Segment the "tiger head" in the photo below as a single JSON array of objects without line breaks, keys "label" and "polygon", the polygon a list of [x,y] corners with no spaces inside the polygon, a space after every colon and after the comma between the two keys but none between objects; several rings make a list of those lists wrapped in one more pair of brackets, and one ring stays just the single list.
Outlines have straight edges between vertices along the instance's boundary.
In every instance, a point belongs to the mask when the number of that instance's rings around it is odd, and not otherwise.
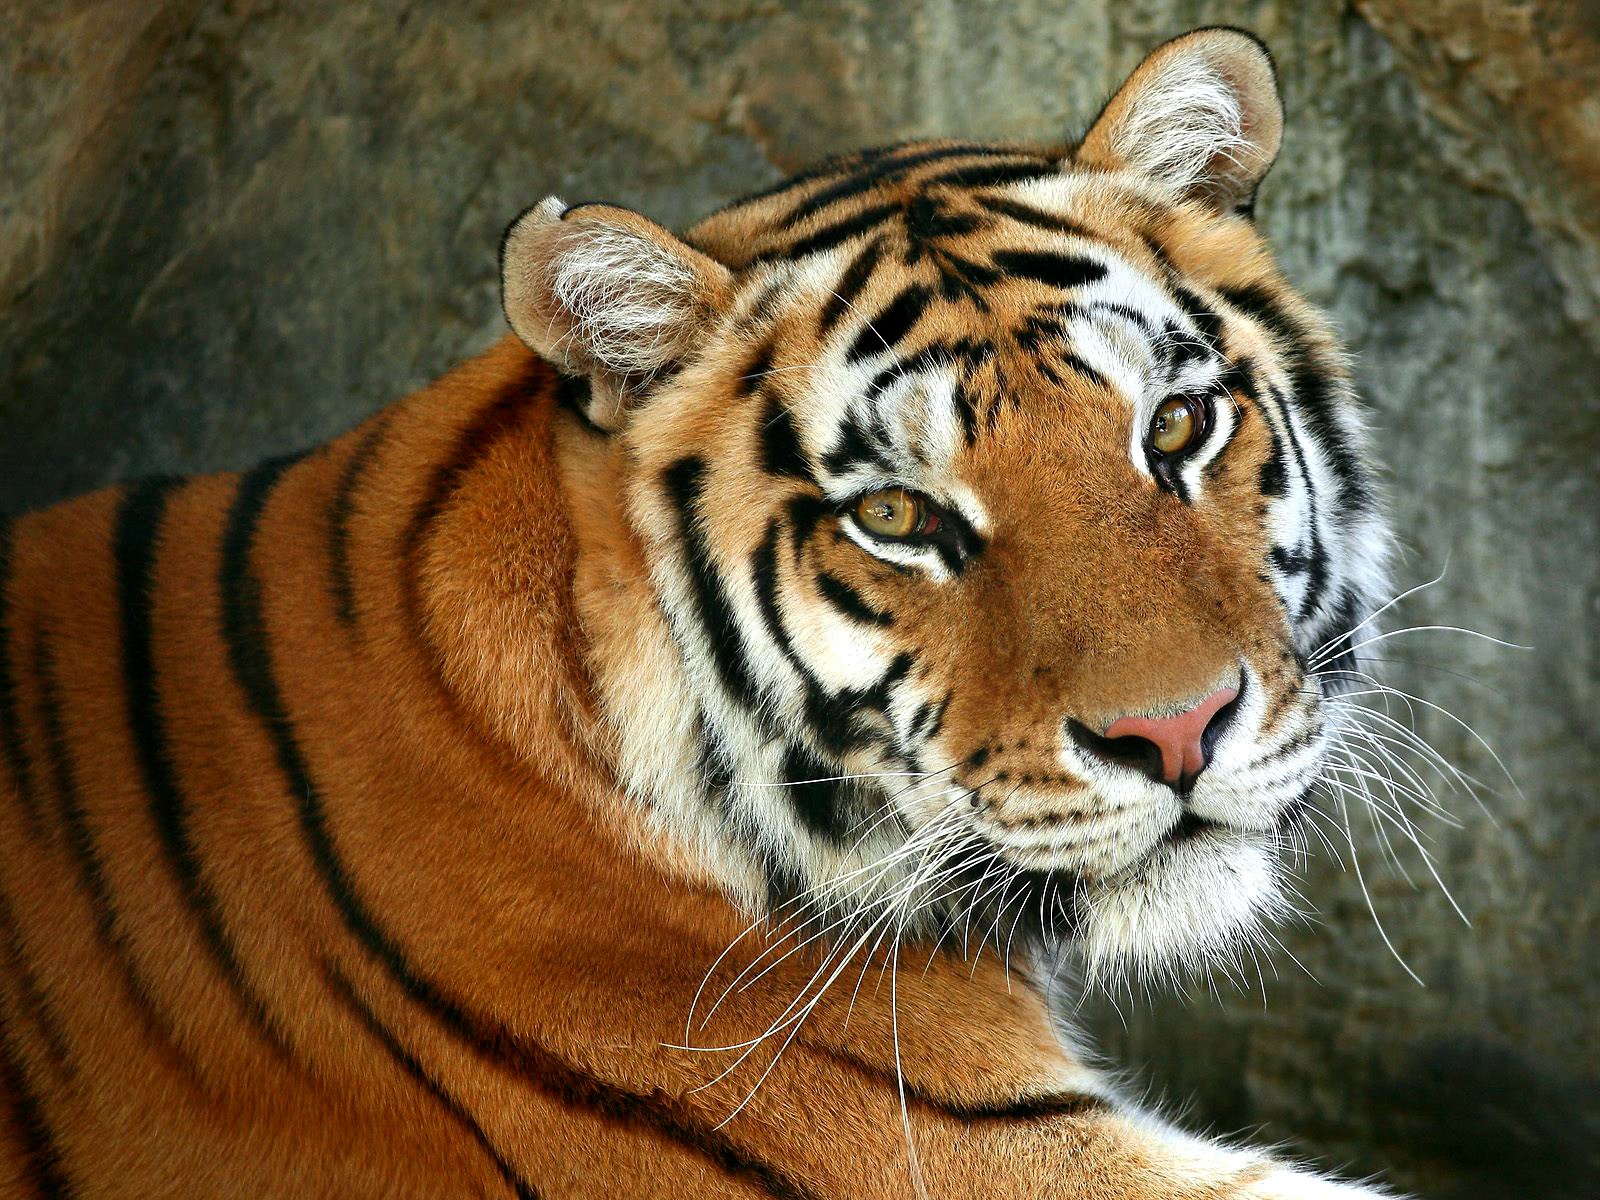
[{"label": "tiger head", "polygon": [[1380,587],[1386,542],[1347,375],[1326,324],[1282,279],[1251,216],[1254,195],[1277,150],[1283,118],[1270,57],[1250,36],[1212,28],[1166,43],[1142,63],[1076,145],[1046,147],[943,141],[904,143],[836,158],[716,212],[680,237],[623,208],[546,200],[510,228],[503,251],[504,305],[515,333],[562,371],[573,417],[560,443],[580,546],[579,603],[622,780],[647,812],[748,904],[870,914],[946,932],[956,922],[1071,941],[1098,967],[1191,961],[1234,945],[1281,905],[1280,847],[1302,813],[1327,750],[1322,701]]}]

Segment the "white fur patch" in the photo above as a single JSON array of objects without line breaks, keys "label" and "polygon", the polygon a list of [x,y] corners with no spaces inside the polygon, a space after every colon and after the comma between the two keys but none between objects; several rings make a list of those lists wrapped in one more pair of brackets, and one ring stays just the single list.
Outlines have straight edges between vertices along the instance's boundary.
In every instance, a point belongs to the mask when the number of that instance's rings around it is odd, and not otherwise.
[{"label": "white fur patch", "polygon": [[1258,938],[1260,927],[1283,917],[1287,906],[1278,884],[1274,842],[1269,835],[1219,829],[1181,843],[1159,847],[1149,860],[1123,875],[1090,888],[1083,911],[1082,950],[1089,980],[1101,983],[1129,974],[1148,979],[1151,975],[1199,973],[1212,964],[1228,964],[1243,948]]},{"label": "white fur patch", "polygon": [[1243,166],[1257,152],[1244,133],[1244,114],[1237,92],[1225,77],[1198,55],[1174,56],[1128,114],[1116,141],[1130,165],[1184,193],[1210,180],[1219,161]]},{"label": "white fur patch", "polygon": [[572,238],[553,266],[552,294],[572,319],[572,337],[599,363],[618,374],[649,378],[674,359],[695,309],[698,281],[692,268],[647,237],[619,227],[585,229],[583,236]]}]

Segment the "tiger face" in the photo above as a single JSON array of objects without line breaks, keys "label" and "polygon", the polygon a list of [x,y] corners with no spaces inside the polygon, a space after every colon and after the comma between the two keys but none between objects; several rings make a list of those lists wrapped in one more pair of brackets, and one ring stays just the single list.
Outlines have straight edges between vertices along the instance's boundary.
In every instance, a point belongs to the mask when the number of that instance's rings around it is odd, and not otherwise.
[{"label": "tiger face", "polygon": [[569,395],[586,430],[569,439],[575,496],[612,495],[582,551],[608,584],[580,596],[596,649],[593,673],[619,739],[619,772],[639,801],[707,855],[720,879],[755,905],[880,918],[902,931],[1070,940],[1096,968],[1166,964],[1224,951],[1280,907],[1279,848],[1300,817],[1326,750],[1320,702],[1338,672],[1322,669],[1373,606],[1386,546],[1347,376],[1324,322],[1283,282],[1249,212],[1276,150],[1282,118],[1269,59],[1251,38],[1204,30],[1159,49],[1120,90],[1081,142],[1063,149],[946,141],[906,143],[838,158],[714,214],[679,239],[626,209],[546,201],[512,227],[505,249],[506,310],[519,335],[573,376]]}]

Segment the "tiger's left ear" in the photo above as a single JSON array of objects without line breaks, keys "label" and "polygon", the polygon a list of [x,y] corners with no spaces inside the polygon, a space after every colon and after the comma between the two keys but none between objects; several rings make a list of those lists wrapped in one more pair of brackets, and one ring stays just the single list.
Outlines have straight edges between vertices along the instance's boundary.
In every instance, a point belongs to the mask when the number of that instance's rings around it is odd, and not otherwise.
[{"label": "tiger's left ear", "polygon": [[565,371],[588,376],[592,383],[589,417],[608,429],[618,422],[625,407],[696,348],[731,295],[732,277],[728,269],[683,242],[663,227],[627,209],[601,203],[569,207],[552,196],[522,214],[508,229],[501,247],[502,303],[510,327],[527,346]]},{"label": "tiger's left ear", "polygon": [[1102,111],[1077,152],[1077,163],[1111,169],[1128,168],[1144,173],[1181,197],[1202,199],[1221,211],[1250,213],[1257,187],[1277,156],[1282,133],[1283,111],[1272,60],[1265,46],[1253,36],[1229,27],[1199,29],[1157,47],[1138,67]]}]

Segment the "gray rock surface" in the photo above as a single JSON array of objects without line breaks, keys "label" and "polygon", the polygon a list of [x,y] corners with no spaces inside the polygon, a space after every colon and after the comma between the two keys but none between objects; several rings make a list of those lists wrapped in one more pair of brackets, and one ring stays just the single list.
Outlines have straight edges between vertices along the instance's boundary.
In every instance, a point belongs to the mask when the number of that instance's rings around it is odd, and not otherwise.
[{"label": "gray rock surface", "polygon": [[[507,219],[543,194],[618,200],[675,225],[833,149],[928,133],[1050,138],[1075,127],[1148,47],[1195,24],[1227,22],[1258,30],[1278,53],[1290,115],[1285,153],[1263,193],[1261,214],[1293,276],[1338,318],[1375,414],[1405,554],[1400,584],[1448,574],[1404,608],[1401,623],[1466,625],[1534,648],[1516,652],[1457,635],[1417,633],[1386,642],[1392,681],[1471,723],[1504,757],[1520,783],[1424,828],[1470,929],[1424,873],[1415,890],[1390,866],[1365,816],[1353,824],[1366,888],[1395,948],[1428,986],[1417,986],[1384,946],[1355,875],[1316,854],[1302,884],[1319,922],[1291,930],[1251,986],[1085,1005],[1104,1047],[1200,1123],[1293,1143],[1322,1162],[1375,1171],[1436,1200],[1593,1197],[1600,1174],[1600,837],[1596,622],[1600,617],[1600,209],[1590,205],[1600,173],[1600,21],[1579,6],[1371,0],[1359,4],[884,0],[401,4],[13,0],[0,15],[0,511],[14,511],[142,472],[236,467],[334,433],[498,336],[494,249]],[[1455,764],[1492,782],[1495,766],[1479,744],[1436,710],[1418,707],[1418,726]]]}]

